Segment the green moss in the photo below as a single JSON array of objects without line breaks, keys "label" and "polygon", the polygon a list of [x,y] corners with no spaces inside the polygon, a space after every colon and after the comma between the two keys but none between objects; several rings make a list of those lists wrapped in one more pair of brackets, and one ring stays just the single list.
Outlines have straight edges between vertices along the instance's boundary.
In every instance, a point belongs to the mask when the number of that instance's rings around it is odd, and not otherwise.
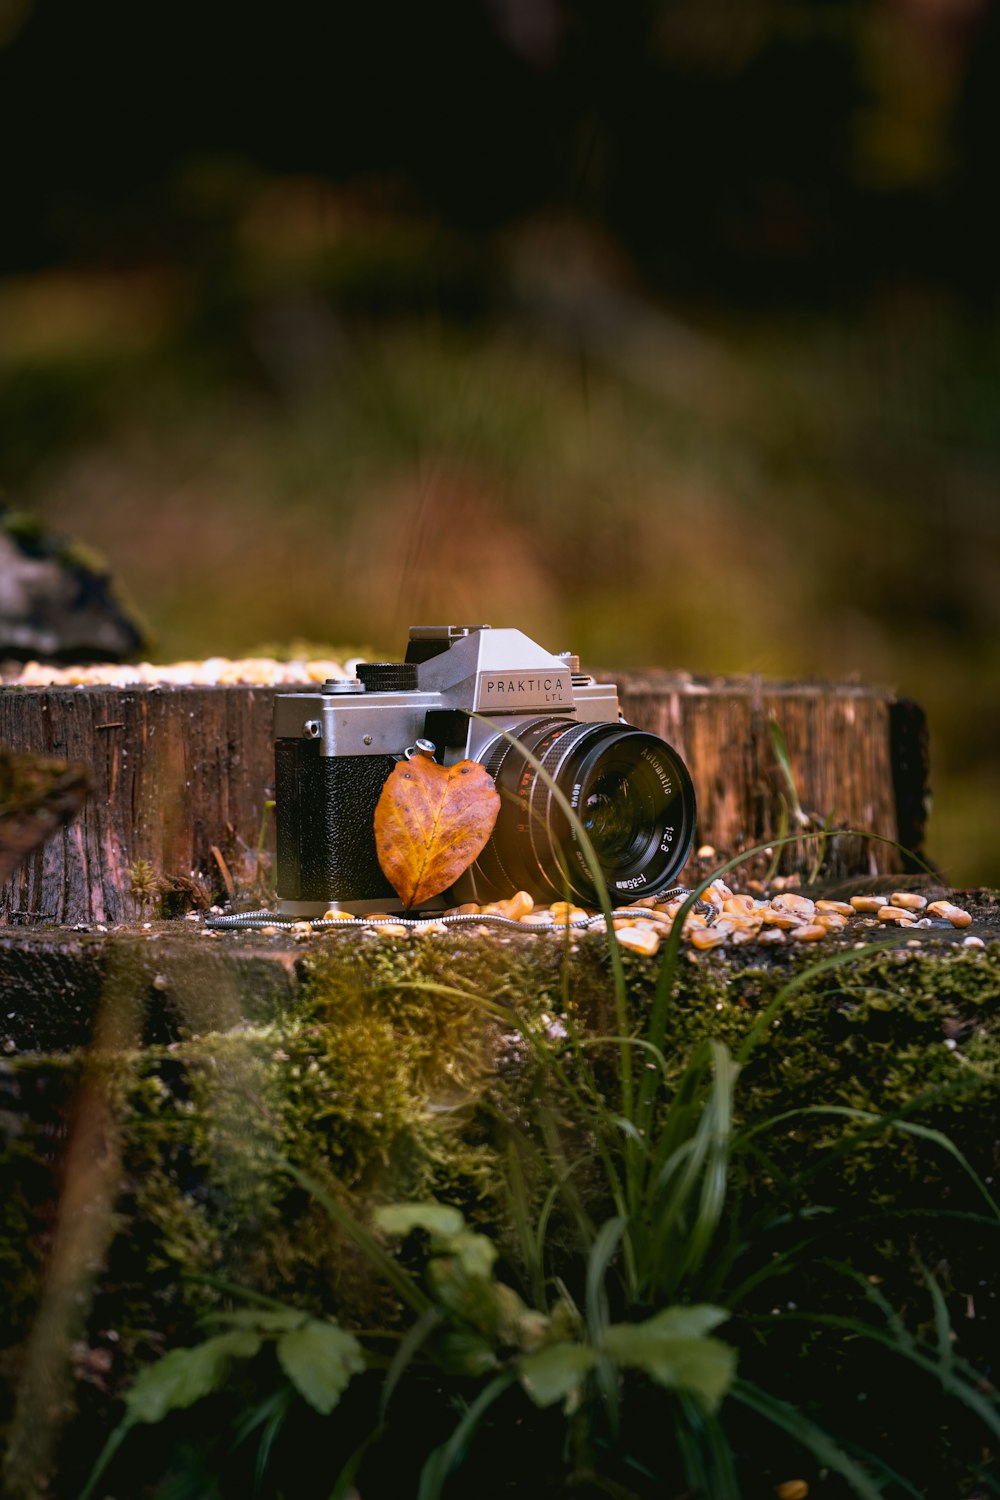
[{"label": "green moss", "polygon": [[[603,1206],[592,1144],[563,1087],[495,1006],[515,1011],[537,1045],[580,1081],[560,1026],[594,1039],[615,1033],[606,948],[595,939],[569,943],[527,936],[497,943],[464,933],[449,943],[334,940],[305,950],[306,980],[293,1004],[267,1022],[91,1060],[91,1079],[102,1077],[121,1141],[121,1180],[115,1237],[97,1289],[92,1327],[114,1327],[132,1352],[194,1336],[196,1320],[220,1295],[207,1278],[224,1278],[375,1327],[398,1319],[396,1302],[283,1165],[294,1161],[367,1218],[372,1203],[432,1195],[456,1204],[512,1251],[508,1206],[501,1195],[508,1121],[531,1133],[539,1098],[559,1116],[580,1166],[574,1178],[599,1214]],[[788,954],[778,970],[716,957],[681,963],[665,1051],[668,1080],[676,1080],[700,1039],[718,1036],[735,1051],[788,978],[806,975],[744,1067],[737,1094],[740,1121],[752,1123],[818,1104],[894,1112],[946,1133],[983,1177],[991,1175],[1000,1086],[1000,964],[992,951],[921,949],[860,954],[844,967],[810,974],[811,955]],[[928,1141],[883,1130],[809,1179],[808,1171],[858,1127],[842,1117],[802,1115],[763,1135],[737,1165],[748,1209],[766,1223],[813,1200],[831,1213],[831,1249],[883,1278],[895,1301],[912,1298],[922,1264],[946,1264],[957,1315],[986,1272],[986,1230],[929,1226],[919,1214],[944,1202],[967,1214],[983,1207],[975,1189],[948,1153]],[[0,1255],[15,1339],[27,1331],[52,1218],[57,1153],[51,1121],[66,1115],[80,1060],[14,1060],[4,1076],[19,1081],[18,1124],[7,1129],[7,1191],[0,1205]],[[647,1015],[658,971],[655,960],[624,956],[636,1029]],[[609,1106],[616,1105],[616,1048],[607,1044],[586,1049]],[[827,1273],[809,1288],[815,1305],[844,1303],[845,1293]],[[842,1226],[860,1207],[878,1225],[853,1237]],[[570,1246],[569,1229],[553,1220],[551,1244]],[[547,1181],[540,1169],[528,1183],[540,1198]]]}]

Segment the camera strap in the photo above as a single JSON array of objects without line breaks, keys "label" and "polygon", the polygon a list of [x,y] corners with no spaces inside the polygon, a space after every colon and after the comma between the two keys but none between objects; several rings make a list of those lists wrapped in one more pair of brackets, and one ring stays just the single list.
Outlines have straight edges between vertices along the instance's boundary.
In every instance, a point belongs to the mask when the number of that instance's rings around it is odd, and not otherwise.
[{"label": "camera strap", "polygon": [[[457,928],[491,925],[523,932],[584,931],[601,933],[606,931],[607,921],[604,913],[589,914],[570,919],[551,918],[548,922],[536,918],[531,924],[495,913],[461,913],[424,917],[408,917],[403,915],[303,918],[262,910],[205,917],[205,927],[211,931],[254,930],[276,935],[280,930],[302,935],[314,932],[350,931],[376,931],[380,928],[397,928],[431,935]],[[673,918],[652,908],[642,908],[642,918],[670,930]],[[656,897],[659,902],[688,898],[692,893],[689,887],[677,886]],[[704,916],[707,925],[711,925],[718,913],[712,903],[697,899],[692,906]],[[611,917],[635,921],[637,914],[636,907],[612,908]]]}]

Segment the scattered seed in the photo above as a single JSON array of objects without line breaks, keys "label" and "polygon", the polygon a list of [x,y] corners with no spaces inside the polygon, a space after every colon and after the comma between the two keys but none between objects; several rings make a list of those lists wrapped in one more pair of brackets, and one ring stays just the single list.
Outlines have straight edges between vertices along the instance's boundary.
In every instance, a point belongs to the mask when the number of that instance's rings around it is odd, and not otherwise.
[{"label": "scattered seed", "polygon": [[723,911],[739,914],[747,914],[755,910],[757,904],[752,896],[744,894],[735,894],[725,899],[723,906]]},{"label": "scattered seed", "polygon": [[726,933],[718,930],[714,927],[694,928],[688,935],[691,945],[700,950],[707,950],[722,945],[726,940]]},{"label": "scattered seed", "polygon": [[858,895],[850,897],[850,904],[857,913],[876,913],[886,904],[883,896],[875,895]]},{"label": "scattered seed", "polygon": [[855,909],[848,903],[832,900],[820,900],[815,903],[817,914],[837,914],[849,919],[855,915]]},{"label": "scattered seed", "polygon": [[893,892],[890,897],[890,905],[912,912],[922,912],[928,905],[927,898],[912,892]]},{"label": "scattered seed", "polygon": [[933,902],[927,909],[928,915],[948,919],[954,927],[963,928],[971,924],[972,918],[969,912],[945,900]]},{"label": "scattered seed", "polygon": [[499,903],[504,907],[506,916],[514,920],[519,920],[534,909],[534,899],[528,892],[521,890],[506,901]]},{"label": "scattered seed", "polygon": [[796,941],[819,941],[826,936],[828,930],[825,926],[814,923],[798,925],[791,933],[791,940]]},{"label": "scattered seed", "polygon": [[716,932],[720,932],[727,936],[731,935],[740,924],[738,919],[722,913],[712,924],[712,930]]},{"label": "scattered seed", "polygon": [[986,946],[984,941],[980,937],[973,935],[969,935],[963,939],[963,946],[982,948]]},{"label": "scattered seed", "polygon": [[786,930],[794,929],[802,924],[802,918],[790,912],[771,907],[765,910],[762,914],[763,923],[768,927],[775,927]]},{"label": "scattered seed", "polygon": [[888,924],[894,924],[900,926],[914,926],[914,920],[906,910],[890,905],[883,905],[877,913],[879,921]]},{"label": "scattered seed", "polygon": [[787,892],[773,898],[770,904],[773,909],[777,911],[789,912],[801,921],[811,921],[816,911],[815,903],[811,899],[792,893]]},{"label": "scattered seed", "polygon": [[654,954],[660,946],[660,935],[650,924],[643,927],[634,926],[625,928],[619,931],[618,940],[620,945],[635,951],[647,954]]}]

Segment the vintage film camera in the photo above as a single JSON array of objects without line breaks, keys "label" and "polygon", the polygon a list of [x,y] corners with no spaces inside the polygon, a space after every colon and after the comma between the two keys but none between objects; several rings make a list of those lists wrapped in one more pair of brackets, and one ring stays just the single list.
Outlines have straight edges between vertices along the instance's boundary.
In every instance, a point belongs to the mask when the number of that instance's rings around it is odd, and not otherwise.
[{"label": "vintage film camera", "polygon": [[395,764],[418,740],[431,742],[441,764],[478,759],[493,777],[502,801],[495,829],[479,858],[434,905],[502,899],[522,888],[544,903],[569,896],[586,904],[597,904],[594,887],[576,833],[543,778],[519,751],[532,752],[563,791],[593,843],[614,903],[659,893],[674,884],[690,849],[695,827],[695,800],[690,777],[678,755],[664,741],[621,721],[616,687],[582,674],[573,656],[551,654],[518,630],[478,626],[411,627],[405,662],[360,664],[355,679],[330,680],[316,692],[280,694],[275,699],[278,907],[286,914],[312,918],[333,906],[357,913],[400,910],[400,902],[378,866],[373,824],[378,797]]}]

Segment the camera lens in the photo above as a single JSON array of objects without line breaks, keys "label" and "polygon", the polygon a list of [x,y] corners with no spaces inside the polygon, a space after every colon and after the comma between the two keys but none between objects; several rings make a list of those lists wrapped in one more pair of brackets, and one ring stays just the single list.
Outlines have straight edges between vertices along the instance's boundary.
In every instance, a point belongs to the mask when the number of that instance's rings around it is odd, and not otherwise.
[{"label": "camera lens", "polygon": [[[656,736],[623,724],[589,724],[563,718],[544,718],[520,726],[514,740],[493,740],[482,757],[501,797],[501,810],[492,836],[476,865],[478,875],[497,895],[523,888],[539,899],[552,900],[569,894],[588,904],[596,904],[597,891],[578,831],[581,825],[589,839],[614,903],[656,894],[673,884],[690,850],[695,828],[695,799],[688,771],[672,748]],[[522,753],[527,751],[541,764],[542,773]],[[552,783],[573,811],[570,818]]]},{"label": "camera lens", "polygon": [[644,835],[644,825],[641,802],[626,772],[614,771],[603,775],[588,795],[580,813],[582,823],[600,859],[607,862],[628,858]]}]

